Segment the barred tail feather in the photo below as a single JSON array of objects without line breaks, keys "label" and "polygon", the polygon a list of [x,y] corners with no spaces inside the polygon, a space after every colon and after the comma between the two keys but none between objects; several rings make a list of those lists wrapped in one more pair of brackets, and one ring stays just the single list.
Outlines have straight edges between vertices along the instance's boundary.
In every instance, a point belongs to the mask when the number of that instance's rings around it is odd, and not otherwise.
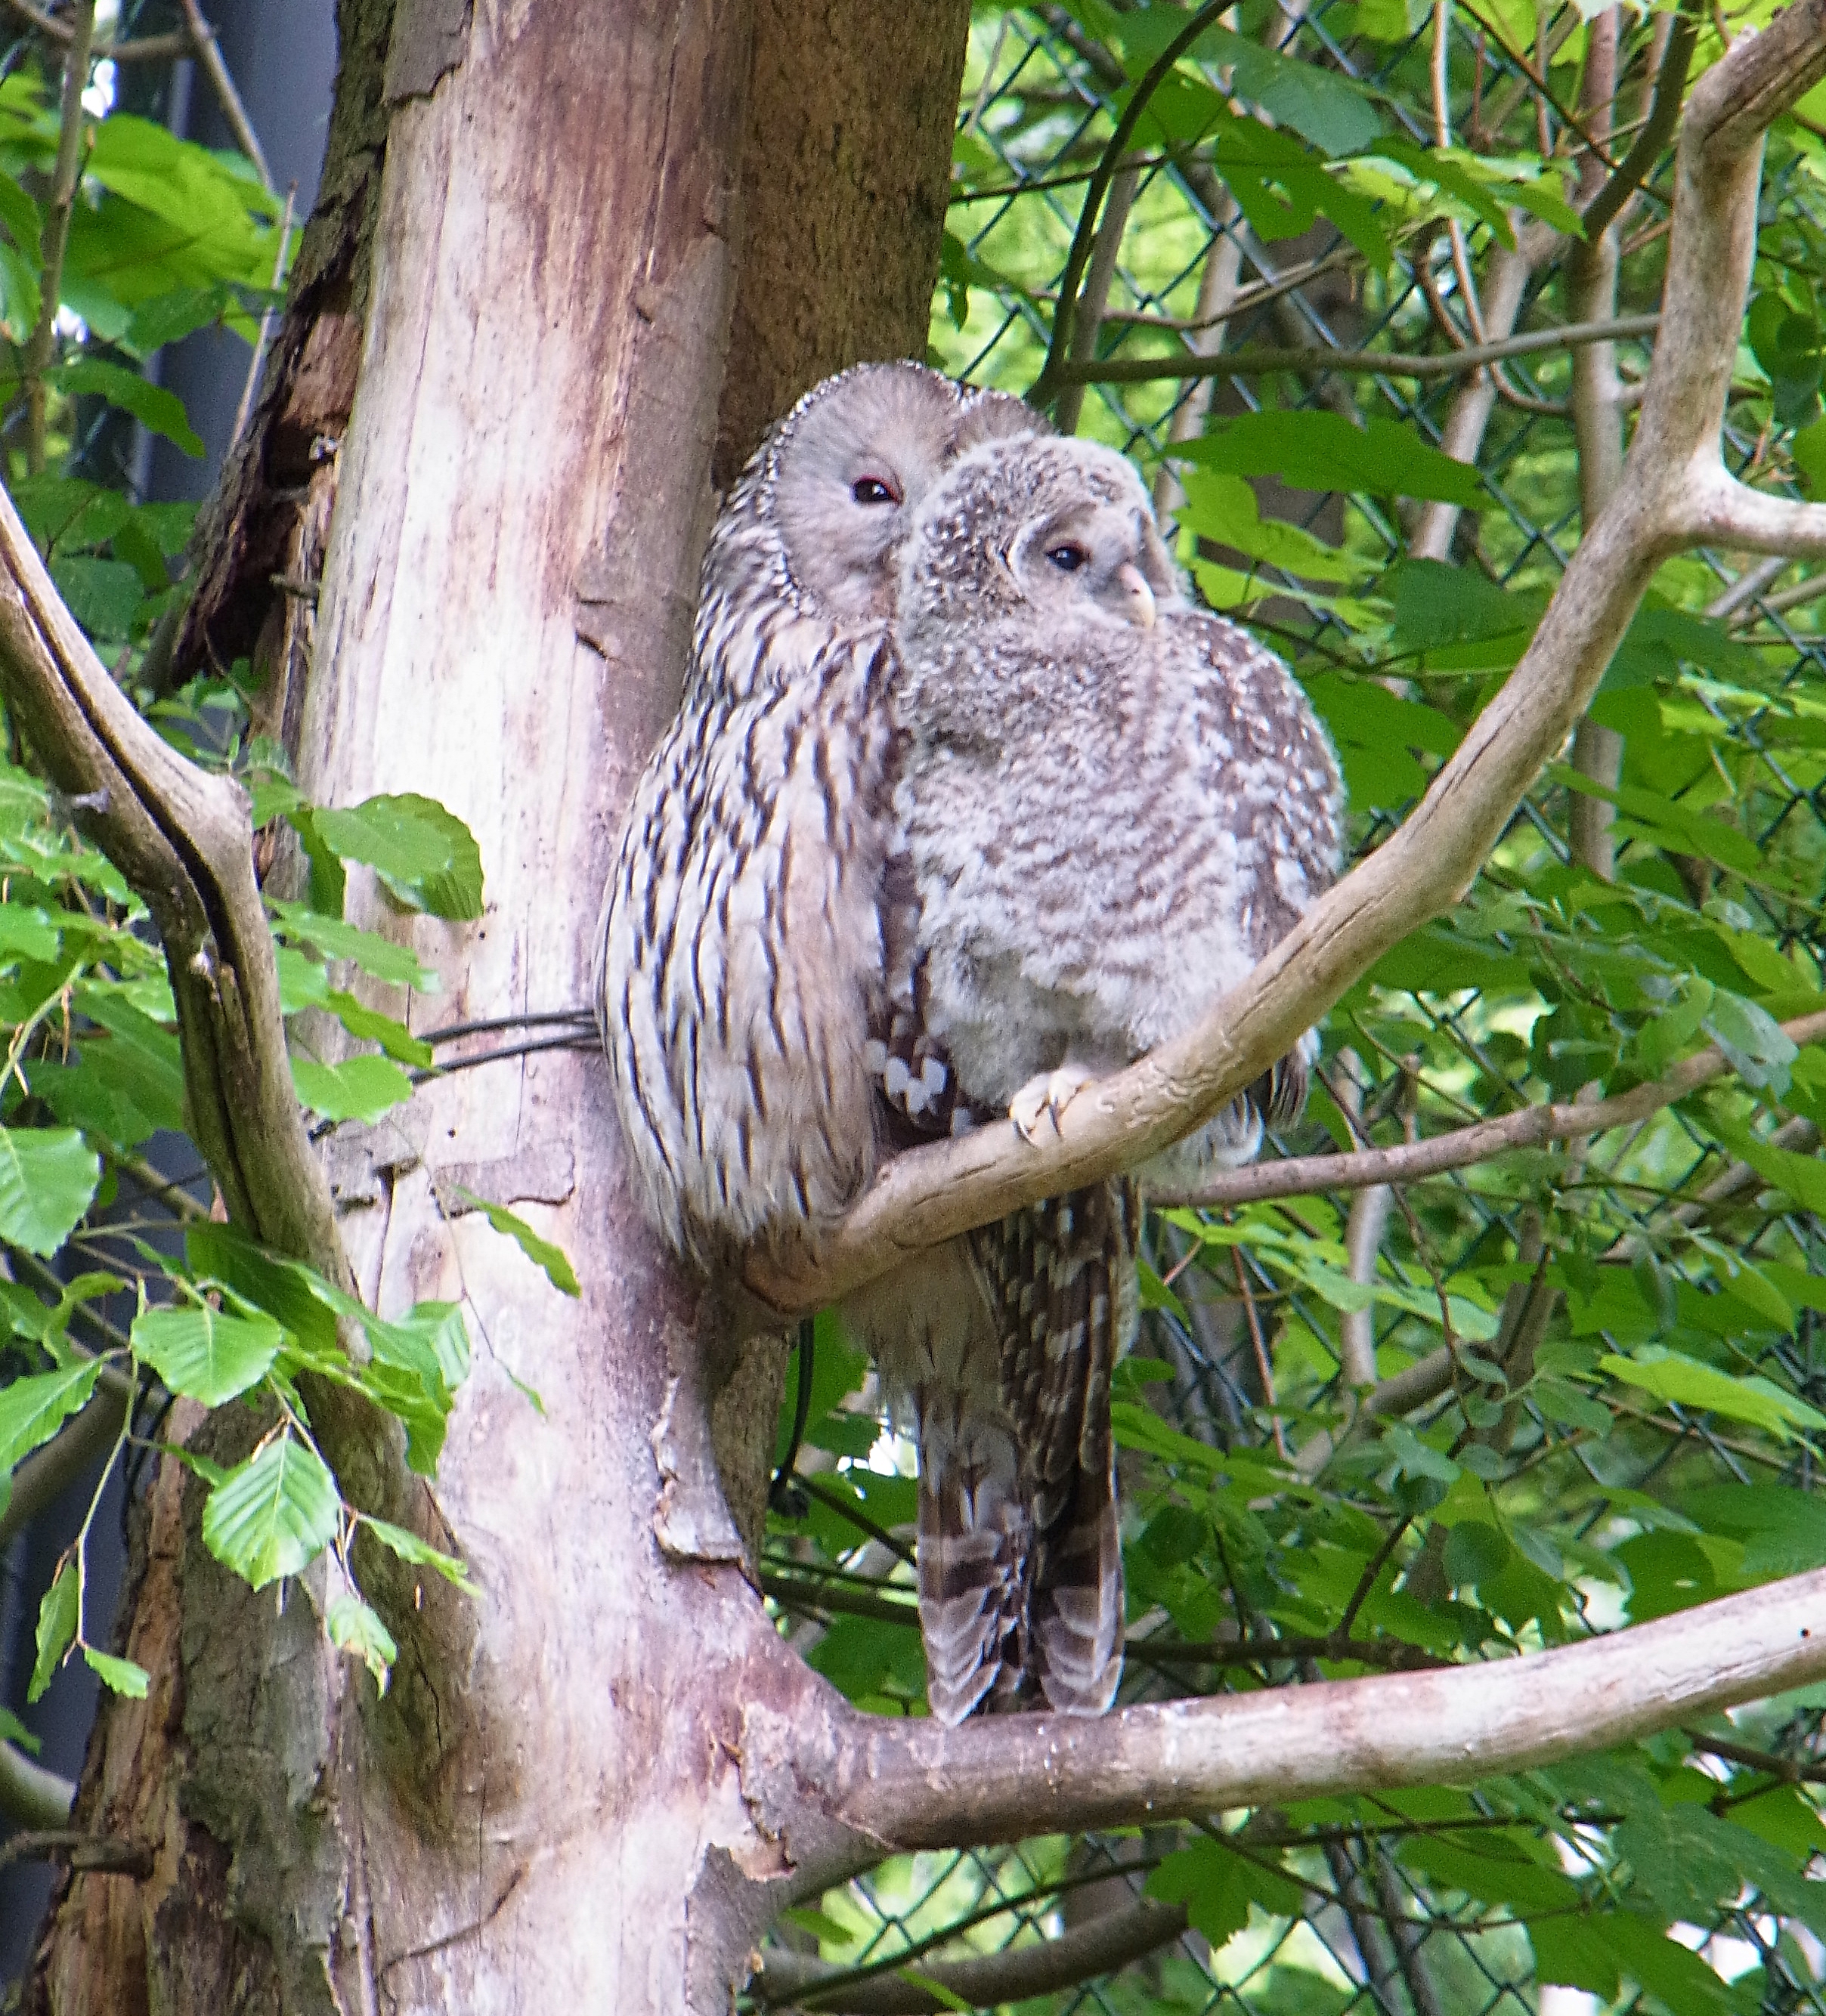
[{"label": "barred tail feather", "polygon": [[1025,1690],[1028,1661],[1028,1611],[1033,1563],[1031,1524],[1013,1488],[1014,1475],[981,1479],[974,1489],[960,1466],[940,1474],[935,1492],[922,1476],[918,1504],[919,1605],[931,1713],[942,1723],[954,1726],[978,1709],[1017,1705]]},{"label": "barred tail feather", "polygon": [[1033,1678],[1052,1708],[1069,1712],[1101,1713],[1111,1705],[1121,1672],[1123,1593],[1109,1411],[1110,1373],[1132,1337],[1136,1316],[1136,1261],[1141,1206],[1135,1183],[1125,1180],[1094,1186],[1028,1209],[976,1236],[978,1258],[997,1314],[1002,1357],[1002,1395],[1022,1457],[1022,1483],[1037,1537],[1029,1611]]},{"label": "barred tail feather", "polygon": [[1124,1593],[1118,1517],[1112,1465],[1098,1471],[1080,1469],[1071,1499],[1057,1521],[1039,1539],[1030,1607],[1032,1654],[1035,1677],[1049,1705],[1056,1711],[1096,1715],[1106,1712],[1114,1700],[1122,1670]]}]

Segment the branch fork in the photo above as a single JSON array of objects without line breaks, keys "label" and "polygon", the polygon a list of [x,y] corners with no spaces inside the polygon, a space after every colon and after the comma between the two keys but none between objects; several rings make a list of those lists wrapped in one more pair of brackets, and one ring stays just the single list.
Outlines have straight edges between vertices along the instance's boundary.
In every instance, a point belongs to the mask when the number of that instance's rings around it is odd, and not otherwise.
[{"label": "branch fork", "polygon": [[837,1299],[925,1249],[1043,1199],[1133,1168],[1195,1128],[1268,1068],[1389,948],[1460,900],[1535,777],[1575,728],[1660,563],[1686,547],[1708,542],[1807,555],[1826,553],[1826,507],[1767,498],[1735,481],[1721,463],[1720,430],[1754,254],[1763,132],[1826,73],[1826,0],[1799,0],[1759,35],[1743,37],[1695,88],[1681,125],[1664,307],[1647,391],[1624,481],[1573,556],[1527,652],[1403,826],[1309,909],[1293,931],[1190,1031],[1078,1093],[1048,1135],[1031,1143],[1003,1125],[897,1157],[813,1252],[748,1257],[745,1285],[778,1314],[797,1316]]}]

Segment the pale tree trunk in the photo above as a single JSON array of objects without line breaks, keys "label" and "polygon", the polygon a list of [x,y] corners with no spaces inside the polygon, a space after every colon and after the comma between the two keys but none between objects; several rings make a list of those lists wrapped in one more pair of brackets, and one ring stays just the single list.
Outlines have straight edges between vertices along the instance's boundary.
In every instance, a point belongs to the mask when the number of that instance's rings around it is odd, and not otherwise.
[{"label": "pale tree trunk", "polygon": [[[859,355],[920,354],[935,270],[968,0],[761,10],[743,324],[745,351],[724,395],[724,358],[740,272],[744,123],[755,27],[747,0],[621,0],[610,8],[401,5],[348,3],[332,172],[253,450],[230,474],[191,633],[258,649],[270,679],[262,725],[285,737],[315,801],[416,791],[442,801],[476,833],[487,873],[487,914],[473,926],[406,917],[357,873],[349,916],[413,945],[443,990],[376,1000],[416,1028],[588,1004],[600,898],[621,805],[677,697],[722,405],[732,460],[805,383]],[[255,1595],[217,1568],[197,1540],[198,1490],[166,1464],[144,1521],[128,1644],[156,1678],[146,1704],[112,1703],[92,1748],[78,1822],[161,1847],[151,1880],[70,1878],[46,1935],[31,2006],[58,2012],[723,2009],[780,1898],[780,1851],[754,1822],[738,1780],[744,1709],[772,1701],[790,1719],[812,1680],[781,1646],[747,1576],[711,1450],[712,1411],[744,1528],[758,1528],[781,1366],[777,1346],[726,1363],[713,1318],[650,1240],[625,1193],[603,1066],[582,1047],[492,1063],[431,1082],[378,1127],[340,1129],[324,1150],[344,1247],[364,1299],[389,1314],[433,1297],[463,1302],[476,1352],[441,1463],[434,1512],[481,1586],[474,1607],[428,1600],[417,1635],[415,1592],[393,1589],[402,1658],[387,1699],[322,1641],[322,1584]],[[456,1184],[510,1206],[565,1248],[584,1287],[571,1301],[450,1193]],[[266,576],[322,568],[319,602],[272,600]]]}]

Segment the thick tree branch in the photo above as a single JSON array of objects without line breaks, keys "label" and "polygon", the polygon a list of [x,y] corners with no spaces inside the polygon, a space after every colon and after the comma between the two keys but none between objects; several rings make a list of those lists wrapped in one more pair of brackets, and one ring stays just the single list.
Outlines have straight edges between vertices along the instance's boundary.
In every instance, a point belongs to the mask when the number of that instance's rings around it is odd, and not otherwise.
[{"label": "thick tree branch", "polygon": [[[1583,1104],[1573,1102],[1540,1104],[1399,1147],[1260,1163],[1216,1175],[1193,1189],[1150,1196],[1151,1202],[1196,1207],[1226,1207],[1326,1190],[1357,1190],[1372,1185],[1403,1183],[1475,1165],[1514,1149],[1540,1147],[1556,1140],[1583,1138],[1637,1123],[1731,1071],[1730,1064],[1716,1047],[1709,1047],[1683,1060],[1663,1077],[1603,1101]],[[1798,1048],[1826,1040],[1826,1010],[1792,1020],[1781,1026]]]},{"label": "thick tree branch", "polygon": [[[895,1723],[833,1707],[827,1755],[797,1758],[798,1780],[836,1819],[889,1850],[982,1844],[1048,1832],[1175,1820],[1313,1796],[1448,1783],[1540,1768],[1577,1752],[1607,1747],[1826,1676],[1826,1570],[1697,1606],[1681,1614],[1548,1652],[1435,1671],[1270,1690],[1253,1694],[1130,1708],[1100,1719],[1053,1715],[1011,1717],[946,1730],[930,1721]],[[752,1762],[800,1740],[758,1708],[749,1715]]]},{"label": "thick tree branch", "polygon": [[1716,467],[1696,471],[1688,503],[1692,514],[1689,535],[1691,542],[1751,550],[1794,558],[1817,560],[1826,556],[1826,505],[1800,502],[1759,492]]},{"label": "thick tree branch", "polygon": [[[1744,38],[1696,86],[1682,126],[1662,328],[1625,482],[1578,547],[1525,653],[1403,828],[1311,909],[1297,927],[1194,1029],[1113,1077],[1086,1086],[1061,1114],[1055,1137],[1035,1146],[1000,1123],[893,1161],[813,1258],[749,1256],[744,1278],[762,1301],[781,1313],[819,1307],[928,1247],[1029,1204],[1135,1166],[1198,1125],[1273,1064],[1385,951],[1460,898],[1543,762],[1562,744],[1595,689],[1660,561],[1707,533],[1693,497],[1723,491],[1719,437],[1755,246],[1762,131],[1826,72],[1826,0],[1800,0],[1759,36]],[[1790,506],[1783,530],[1810,531]]]},{"label": "thick tree branch", "polygon": [[0,495],[0,691],[53,782],[70,802],[81,828],[119,868],[151,913],[165,952],[182,1037],[188,1112],[194,1136],[234,1220],[279,1252],[308,1262],[335,1280],[347,1279],[327,1183],[307,1137],[290,1073],[271,940],[254,873],[246,797],[232,780],[200,771],[169,747],[115,686],[59,598],[9,499]]},{"label": "thick tree branch", "polygon": [[1051,1993],[1114,1971],[1170,1942],[1187,1930],[1186,1907],[1140,1899],[1048,1941],[960,1961],[915,1960],[902,1967],[858,1978],[857,1971],[781,1952],[769,1952],[748,1992],[765,2007],[791,2006],[838,2016],[923,2016],[955,2006],[919,1984],[929,1980],[974,2008],[989,2008]]}]

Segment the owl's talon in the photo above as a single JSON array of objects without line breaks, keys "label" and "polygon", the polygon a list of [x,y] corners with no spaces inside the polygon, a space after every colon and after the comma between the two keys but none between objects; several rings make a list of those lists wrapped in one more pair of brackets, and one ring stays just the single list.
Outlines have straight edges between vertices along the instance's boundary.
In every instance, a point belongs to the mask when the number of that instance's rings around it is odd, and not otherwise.
[{"label": "owl's talon", "polygon": [[1061,1131],[1061,1119],[1074,1096],[1096,1075],[1081,1067],[1067,1066],[1035,1077],[1019,1089],[1010,1102],[1009,1117],[1024,1140],[1034,1145],[1043,1118],[1050,1121],[1055,1136]]}]

